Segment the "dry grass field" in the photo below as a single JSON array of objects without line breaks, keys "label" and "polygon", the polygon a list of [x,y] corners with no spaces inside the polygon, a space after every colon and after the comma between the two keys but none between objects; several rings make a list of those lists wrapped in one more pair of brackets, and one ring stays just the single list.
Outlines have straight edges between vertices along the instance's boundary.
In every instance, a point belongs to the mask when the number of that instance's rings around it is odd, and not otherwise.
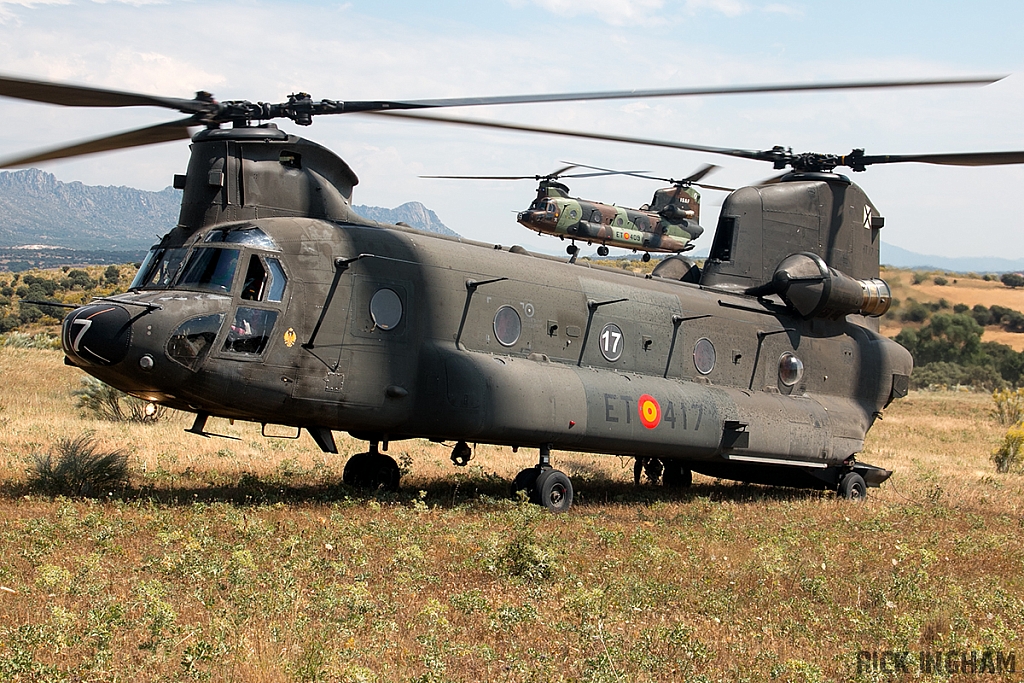
[{"label": "dry grass field", "polygon": [[[730,484],[699,477],[685,493],[632,484],[630,461],[556,453],[556,464],[574,476],[579,498],[570,514],[554,516],[507,497],[508,480],[536,457],[533,452],[481,447],[466,470],[452,467],[446,447],[420,442],[392,443],[391,452],[408,470],[400,494],[361,494],[339,483],[343,457],[324,457],[306,436],[296,441],[262,439],[257,425],[210,423],[241,440],[207,439],[183,433],[186,415],[148,426],[95,421],[78,415],[72,395],[81,375],[53,351],[0,348],[0,676],[5,681],[776,681],[893,680],[894,674],[857,670],[859,651],[1014,652],[1017,672],[1024,668],[1021,627],[1024,622],[1024,476],[996,473],[989,457],[1004,432],[988,415],[991,399],[978,394],[916,393],[893,406],[872,433],[863,459],[897,471],[864,505],[839,500],[832,494]],[[47,451],[58,438],[88,431],[104,446],[130,452],[131,486],[97,500],[47,497],[26,488],[29,455]],[[942,675],[935,680],[976,680],[972,674]],[[895,678],[921,678],[915,664]],[[351,453],[361,445],[343,438],[341,448]]]},{"label": "dry grass field", "polygon": [[[913,284],[914,271],[887,269],[882,271],[882,277],[889,283],[895,297],[901,301],[912,298],[922,303],[933,302],[945,299],[951,307],[957,304],[963,304],[972,307],[979,304],[986,306],[997,305],[1024,312],[1024,288],[1010,289],[998,281],[985,281],[977,277],[946,275],[947,285],[936,285],[931,275],[919,284]],[[1024,334],[1008,332],[996,324],[985,328],[982,340],[1004,344],[1019,352],[1024,350]],[[881,333],[891,337],[899,333],[903,325],[897,321],[883,321]],[[942,275],[941,271],[936,271],[933,275]]]}]

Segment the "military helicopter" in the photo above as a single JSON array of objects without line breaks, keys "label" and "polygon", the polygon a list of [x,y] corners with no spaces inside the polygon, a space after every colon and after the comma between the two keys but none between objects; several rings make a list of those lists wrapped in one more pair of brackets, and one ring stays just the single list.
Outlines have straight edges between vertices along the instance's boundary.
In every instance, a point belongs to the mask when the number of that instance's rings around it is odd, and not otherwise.
[{"label": "military helicopter", "polygon": [[[857,460],[867,432],[886,405],[907,393],[913,359],[901,345],[878,334],[877,318],[890,306],[889,287],[878,277],[881,216],[864,192],[834,168],[906,161],[967,165],[1024,162],[1024,152],[879,157],[796,154],[782,148],[754,151],[641,141],[763,160],[792,170],[776,182],[738,189],[725,199],[708,260],[698,272],[679,255],[669,256],[646,278],[607,268],[367,220],[351,211],[356,176],[344,161],[320,145],[259,122],[282,117],[307,126],[315,114],[632,96],[634,92],[414,101],[337,102],[296,94],[283,103],[217,102],[205,92],[190,101],[2,76],[0,96],[75,106],[159,106],[187,113],[184,119],[0,161],[6,167],[188,137],[188,127],[198,125],[187,171],[173,182],[184,191],[178,223],[152,248],[126,294],[96,300],[71,311],[62,322],[65,362],[139,398],[196,414],[190,433],[205,436],[212,416],[304,429],[324,452],[337,453],[334,429],[369,442],[369,450],[349,457],[342,478],[352,486],[398,487],[399,467],[386,453],[390,441],[415,438],[456,442],[452,462],[466,464],[474,442],[538,449],[538,464],[518,474],[512,486],[555,513],[569,509],[574,493],[570,477],[551,466],[552,452],[566,450],[629,456],[646,465],[658,462],[665,486],[687,486],[692,472],[750,482],[832,490],[858,500],[892,473]],[[603,137],[552,129],[538,132]]]},{"label": "military helicopter", "polygon": [[[572,240],[566,250],[574,260],[579,251],[576,240],[599,244],[598,256],[608,256],[610,246],[643,251],[642,261],[649,262],[651,252],[680,253],[693,249],[692,241],[704,233],[704,228],[699,224],[700,196],[693,186],[703,187],[730,192],[734,189],[697,182],[718,167],[706,164],[686,178],[679,180],[651,176],[635,171],[619,171],[582,164],[571,164],[544,176],[480,176],[434,175],[420,176],[426,178],[509,180],[535,179],[539,181],[536,197],[527,210],[518,214],[517,222],[541,234],[548,234]],[[567,185],[556,181],[563,177],[585,178],[603,175],[626,175],[671,183],[672,187],[657,190],[650,204],[634,209],[571,197]],[[597,172],[566,175],[567,171],[583,166]]]}]

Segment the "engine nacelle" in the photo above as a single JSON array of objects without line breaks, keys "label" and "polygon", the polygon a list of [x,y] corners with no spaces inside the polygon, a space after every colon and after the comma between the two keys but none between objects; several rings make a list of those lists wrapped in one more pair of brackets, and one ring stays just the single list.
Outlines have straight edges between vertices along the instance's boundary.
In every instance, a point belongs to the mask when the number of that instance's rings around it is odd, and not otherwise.
[{"label": "engine nacelle", "polygon": [[828,267],[820,256],[809,252],[800,252],[788,256],[779,263],[772,278],[772,288],[794,311],[805,319],[815,318],[838,319],[850,314],[880,317],[888,311],[892,300],[890,288],[885,281],[877,278],[865,279],[855,279],[837,270]]}]

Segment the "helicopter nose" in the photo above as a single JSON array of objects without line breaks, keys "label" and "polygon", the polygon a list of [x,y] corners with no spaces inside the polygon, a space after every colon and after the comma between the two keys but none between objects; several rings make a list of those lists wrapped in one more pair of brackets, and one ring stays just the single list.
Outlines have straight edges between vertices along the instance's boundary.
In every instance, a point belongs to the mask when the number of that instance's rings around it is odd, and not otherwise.
[{"label": "helicopter nose", "polygon": [[99,303],[89,305],[76,309],[64,319],[62,334],[62,344],[65,354],[79,364],[97,366],[109,366],[120,362],[127,355],[131,341],[131,316],[125,308],[114,304]]}]

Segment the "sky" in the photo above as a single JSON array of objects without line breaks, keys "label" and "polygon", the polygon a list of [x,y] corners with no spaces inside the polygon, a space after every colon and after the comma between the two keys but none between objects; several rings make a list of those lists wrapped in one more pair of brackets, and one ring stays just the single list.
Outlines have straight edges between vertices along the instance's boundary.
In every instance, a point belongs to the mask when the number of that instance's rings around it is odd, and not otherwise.
[{"label": "sky", "polygon": [[[0,0],[0,73],[186,98],[203,89],[223,100],[282,101],[292,92],[307,91],[316,99],[412,99],[534,93],[1007,74],[1007,79],[986,87],[729,96],[494,106],[446,110],[452,115],[726,147],[843,153],[863,146],[869,155],[1024,149],[1024,3],[1010,2],[751,0],[496,0],[419,2],[403,0],[302,1]],[[685,176],[706,162],[721,166],[706,182],[740,188],[776,174],[768,164],[700,153],[385,119],[377,115],[320,116],[308,130],[284,120],[277,125],[334,149],[360,176],[353,203],[389,207],[420,200],[452,229],[468,238],[560,254],[565,244],[529,232],[514,221],[535,195],[533,181],[501,182],[421,179],[428,174],[532,175],[550,172],[568,161],[674,177]],[[887,219],[882,240],[916,252],[935,255],[1024,257],[1024,166],[981,168],[894,164],[851,175]],[[178,112],[149,108],[90,110],[0,99],[0,157],[179,118]],[[63,181],[162,190],[188,163],[185,141],[40,165]],[[617,176],[569,181],[573,195],[633,207],[648,202],[659,183]],[[702,192],[706,250],[725,193]]]}]

